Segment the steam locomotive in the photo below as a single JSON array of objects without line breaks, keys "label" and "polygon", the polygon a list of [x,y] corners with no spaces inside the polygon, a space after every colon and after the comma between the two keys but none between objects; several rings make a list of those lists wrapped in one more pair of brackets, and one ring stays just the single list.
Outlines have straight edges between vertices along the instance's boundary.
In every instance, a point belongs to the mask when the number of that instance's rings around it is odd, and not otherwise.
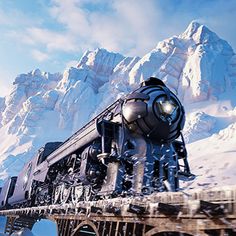
[{"label": "steam locomotive", "polygon": [[11,177],[5,183],[0,194],[0,208],[45,205],[71,202],[75,204],[80,201],[87,201],[120,196],[137,196],[150,194],[154,192],[177,191],[179,187],[179,175],[191,175],[187,159],[187,153],[183,137],[181,133],[185,122],[185,113],[182,105],[174,93],[169,90],[161,80],[151,77],[136,90],[129,94],[123,99],[119,99],[107,108],[64,142],[49,142],[24,166],[18,177]]}]

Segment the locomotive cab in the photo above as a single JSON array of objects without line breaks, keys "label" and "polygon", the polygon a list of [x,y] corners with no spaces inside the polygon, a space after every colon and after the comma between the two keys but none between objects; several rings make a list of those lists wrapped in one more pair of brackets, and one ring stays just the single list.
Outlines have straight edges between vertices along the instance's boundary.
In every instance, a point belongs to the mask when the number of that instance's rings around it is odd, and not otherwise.
[{"label": "locomotive cab", "polygon": [[50,153],[58,147],[61,143],[59,142],[51,142],[46,144],[45,145],[45,146],[39,150],[39,151],[34,157],[34,158],[27,163],[25,165],[21,172],[19,173],[13,195],[9,198],[9,204],[12,205],[18,205],[20,206],[25,204],[29,204],[30,205],[34,203],[34,199],[31,195],[32,191],[32,187],[33,181],[34,171],[37,165],[45,160]]},{"label": "locomotive cab", "polygon": [[15,187],[17,179],[17,177],[9,177],[4,183],[3,187],[1,188],[0,197],[0,208],[4,208],[8,206],[9,204],[8,199],[9,201],[9,199],[13,194]]}]

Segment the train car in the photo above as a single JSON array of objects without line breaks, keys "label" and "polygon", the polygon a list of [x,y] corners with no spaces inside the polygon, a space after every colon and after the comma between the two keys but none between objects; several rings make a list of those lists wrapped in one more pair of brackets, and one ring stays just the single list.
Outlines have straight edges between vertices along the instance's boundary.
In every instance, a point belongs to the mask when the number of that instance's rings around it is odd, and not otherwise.
[{"label": "train car", "polygon": [[15,187],[17,179],[17,177],[11,177],[7,178],[3,185],[2,189],[1,187],[0,196],[0,208],[5,208],[9,207],[9,199],[13,194]]},{"label": "train car", "polygon": [[8,203],[12,206],[29,206],[34,205],[34,196],[32,193],[32,186],[33,174],[36,167],[38,165],[44,161],[45,161],[46,157],[56,149],[62,143],[60,142],[50,142],[45,144],[45,146],[39,149],[37,154],[27,163],[25,165],[21,172],[19,173],[14,192],[10,198],[9,197]]}]

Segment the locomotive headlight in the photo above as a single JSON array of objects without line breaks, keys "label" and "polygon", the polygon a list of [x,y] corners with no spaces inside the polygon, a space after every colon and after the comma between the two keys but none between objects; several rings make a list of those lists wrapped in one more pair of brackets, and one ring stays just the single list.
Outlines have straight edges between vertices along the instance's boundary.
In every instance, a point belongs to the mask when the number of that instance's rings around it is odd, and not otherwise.
[{"label": "locomotive headlight", "polygon": [[171,100],[167,100],[163,97],[156,101],[156,102],[160,117],[165,120],[168,118],[172,120],[175,119],[177,107],[177,104],[173,103],[175,102]]},{"label": "locomotive headlight", "polygon": [[162,111],[166,114],[170,115],[175,111],[176,107],[174,104],[168,101],[166,101],[162,103],[161,106]]}]

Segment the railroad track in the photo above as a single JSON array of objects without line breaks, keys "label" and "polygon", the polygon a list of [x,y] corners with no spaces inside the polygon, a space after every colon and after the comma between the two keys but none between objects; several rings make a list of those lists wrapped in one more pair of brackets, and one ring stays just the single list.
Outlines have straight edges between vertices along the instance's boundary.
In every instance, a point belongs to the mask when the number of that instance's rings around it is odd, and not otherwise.
[{"label": "railroad track", "polygon": [[211,235],[215,236],[220,235],[236,235],[236,185],[222,188],[215,188],[208,190],[190,190],[186,192],[168,192],[156,193],[146,196],[107,199],[96,201],[84,202],[80,202],[75,205],[71,204],[42,206],[28,208],[24,208],[1,210],[0,215],[7,216],[7,223],[5,232],[9,234],[17,230],[22,227],[32,228],[36,221],[42,219],[50,219],[57,223],[59,236],[96,235],[102,236],[109,235],[113,236],[124,235],[143,235],[148,236],[159,235],[163,235],[164,231],[168,235],[191,235],[196,236]]}]

